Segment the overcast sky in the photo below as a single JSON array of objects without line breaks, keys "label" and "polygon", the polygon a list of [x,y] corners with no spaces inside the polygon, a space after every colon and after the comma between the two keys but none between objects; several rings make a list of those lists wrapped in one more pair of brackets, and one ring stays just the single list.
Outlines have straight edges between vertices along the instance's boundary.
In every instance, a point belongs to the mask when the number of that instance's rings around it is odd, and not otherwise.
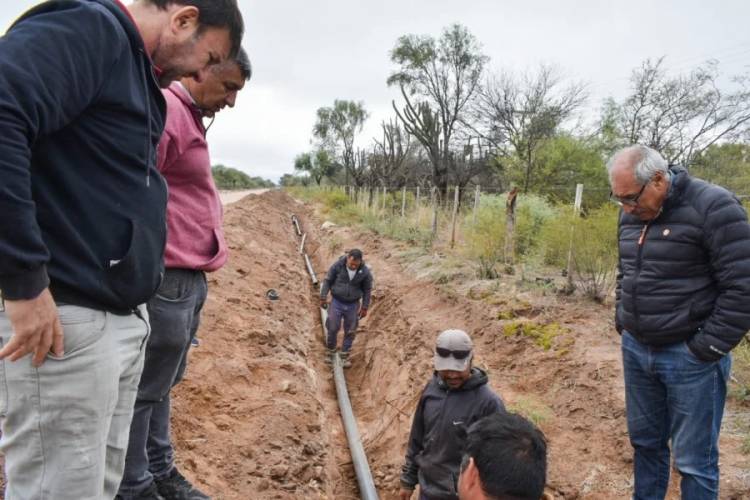
[{"label": "overcast sky", "polygon": [[[334,99],[363,100],[371,116],[358,142],[364,147],[378,134],[379,122],[392,116],[391,100],[399,96],[384,83],[394,67],[388,56],[398,37],[407,33],[440,35],[442,28],[456,22],[463,24],[481,41],[485,54],[491,58],[489,69],[524,71],[545,62],[557,65],[572,79],[588,82],[591,98],[587,108],[594,114],[605,96],[624,96],[632,69],[648,57],[667,56],[667,66],[676,70],[686,70],[709,58],[718,59],[723,74],[746,72],[750,63],[750,0],[671,0],[667,1],[625,0],[527,0],[523,1],[477,0],[370,0],[238,0],[247,23],[244,44],[254,65],[253,79],[239,95],[236,107],[219,114],[208,135],[213,163],[222,163],[276,181],[282,174],[293,172],[293,157],[309,148],[316,108],[332,105]],[[36,1],[16,0],[0,3],[0,27],[4,27]]]}]

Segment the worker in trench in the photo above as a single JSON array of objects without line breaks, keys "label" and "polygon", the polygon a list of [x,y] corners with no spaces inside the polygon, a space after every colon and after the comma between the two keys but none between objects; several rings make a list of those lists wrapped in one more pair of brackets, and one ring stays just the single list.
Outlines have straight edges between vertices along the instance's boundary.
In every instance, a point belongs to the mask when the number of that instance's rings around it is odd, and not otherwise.
[{"label": "worker in trench", "polygon": [[420,500],[458,500],[458,480],[467,428],[483,417],[500,412],[505,412],[505,407],[500,397],[489,387],[487,372],[473,365],[474,353],[472,340],[465,331],[454,329],[444,330],[438,337],[434,353],[434,373],[422,393],[413,420],[404,464],[402,469],[400,499],[408,500],[412,497],[416,484],[420,486]]},{"label": "worker in trench", "polygon": [[340,357],[345,368],[351,366],[349,354],[353,344],[359,319],[366,317],[370,303],[373,278],[369,269],[364,263],[362,250],[353,249],[337,260],[330,268],[322,284],[320,295],[320,304],[324,309],[328,306],[327,297],[330,290],[332,298],[326,323],[327,335],[327,345],[326,362],[331,364],[337,351],[337,337],[343,321],[344,337]]}]

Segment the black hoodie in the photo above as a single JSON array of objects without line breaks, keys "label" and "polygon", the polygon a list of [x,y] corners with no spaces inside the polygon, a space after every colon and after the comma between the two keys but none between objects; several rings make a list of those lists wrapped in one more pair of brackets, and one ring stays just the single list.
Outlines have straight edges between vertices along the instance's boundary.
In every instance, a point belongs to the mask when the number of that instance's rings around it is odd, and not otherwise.
[{"label": "black hoodie", "polygon": [[54,0],[39,5],[21,17],[0,41],[0,257],[0,289],[6,300],[35,298],[48,284],[56,301],[124,313],[149,299],[160,284],[165,236],[166,185],[155,167],[156,148],[164,126],[166,107],[137,27],[125,11],[109,0]]},{"label": "black hoodie", "polygon": [[486,372],[474,366],[471,372],[471,377],[457,390],[450,389],[436,372],[423,391],[413,419],[404,466],[402,470],[401,483],[406,489],[413,489],[418,482],[422,493],[431,500],[458,500],[457,483],[466,429],[477,420],[494,412],[505,411],[502,399],[487,386],[488,378]]}]

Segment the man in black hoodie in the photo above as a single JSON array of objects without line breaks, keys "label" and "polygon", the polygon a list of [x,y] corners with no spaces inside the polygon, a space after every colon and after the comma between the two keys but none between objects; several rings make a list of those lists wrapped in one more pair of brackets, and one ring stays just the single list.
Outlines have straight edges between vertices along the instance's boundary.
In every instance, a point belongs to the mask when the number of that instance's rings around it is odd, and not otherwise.
[{"label": "man in black hoodie", "polygon": [[473,356],[473,344],[468,334],[461,330],[451,329],[441,333],[437,339],[434,357],[435,372],[422,393],[413,420],[404,464],[402,469],[400,499],[410,500],[417,483],[420,487],[420,500],[458,500],[457,486],[466,430],[471,424],[485,416],[505,410],[502,399],[489,388],[487,374],[482,369],[472,366]]},{"label": "man in black hoodie", "polygon": [[4,376],[0,405],[2,428],[0,450],[5,454],[6,498],[100,499],[114,497],[121,477],[134,398],[143,362],[143,347],[148,328],[144,304],[154,293],[161,279],[165,232],[166,185],[155,168],[155,153],[165,120],[165,102],[159,88],[184,75],[201,79],[206,68],[227,58],[238,49],[244,26],[235,0],[139,0],[127,8],[116,0],[54,0],[40,4],[20,18],[0,40],[0,180],[0,288],[3,300],[0,314],[1,372]]}]

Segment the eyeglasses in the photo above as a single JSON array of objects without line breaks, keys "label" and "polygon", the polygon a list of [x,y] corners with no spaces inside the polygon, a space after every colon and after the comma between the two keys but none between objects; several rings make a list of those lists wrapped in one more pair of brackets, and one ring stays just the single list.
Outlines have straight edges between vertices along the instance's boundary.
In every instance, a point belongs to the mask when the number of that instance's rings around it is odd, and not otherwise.
[{"label": "eyeglasses", "polygon": [[441,357],[446,358],[452,356],[458,360],[462,360],[467,358],[471,354],[472,350],[452,350],[439,347],[436,347],[436,353]]},{"label": "eyeglasses", "polygon": [[620,197],[615,196],[611,190],[609,196],[609,200],[621,206],[629,206],[633,207],[637,205],[640,197],[641,197],[646,187],[650,182],[650,181],[643,185],[637,194]]}]

